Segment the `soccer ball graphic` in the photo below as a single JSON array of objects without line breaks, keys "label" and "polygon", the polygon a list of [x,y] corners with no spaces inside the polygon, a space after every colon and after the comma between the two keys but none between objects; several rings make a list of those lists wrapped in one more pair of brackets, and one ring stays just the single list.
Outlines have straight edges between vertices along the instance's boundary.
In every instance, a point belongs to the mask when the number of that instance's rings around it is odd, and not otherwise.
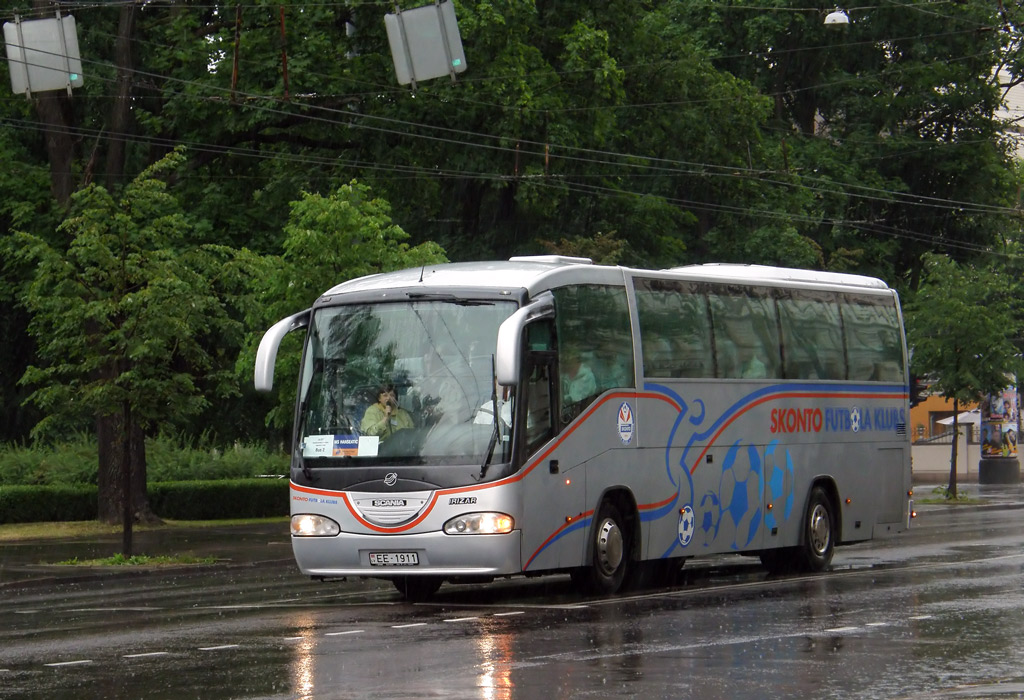
[{"label": "soccer ball graphic", "polygon": [[859,432],[861,423],[861,414],[859,408],[853,408],[850,412],[851,429],[853,433]]},{"label": "soccer ball graphic", "polygon": [[722,469],[719,492],[721,508],[721,519],[719,527],[719,535],[726,538],[732,549],[742,549],[751,543],[761,524],[762,516],[760,502],[760,495],[762,491],[762,467],[756,446],[749,445],[744,448],[736,442],[728,452]]},{"label": "soccer ball graphic", "polygon": [[684,547],[689,544],[694,534],[695,522],[695,517],[693,509],[687,504],[680,514],[678,526],[678,540],[680,545]]},{"label": "soccer ball graphic", "polygon": [[699,520],[696,533],[699,543],[706,547],[710,546],[717,536],[722,514],[719,497],[712,491],[708,491],[701,499],[699,505]]}]

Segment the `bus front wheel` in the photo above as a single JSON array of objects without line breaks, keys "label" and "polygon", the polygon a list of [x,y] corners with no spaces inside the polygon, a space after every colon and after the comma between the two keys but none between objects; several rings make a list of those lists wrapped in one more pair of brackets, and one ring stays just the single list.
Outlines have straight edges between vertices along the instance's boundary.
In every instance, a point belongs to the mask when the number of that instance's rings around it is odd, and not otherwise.
[{"label": "bus front wheel", "polygon": [[429,598],[438,591],[443,582],[442,577],[432,576],[403,576],[392,579],[392,583],[401,595],[408,600],[413,601],[421,601]]},{"label": "bus front wheel", "polygon": [[608,501],[604,501],[601,506],[595,519],[592,533],[590,565],[573,571],[572,576],[573,582],[584,594],[610,594],[619,591],[622,586],[630,563],[631,551],[631,538],[625,521],[616,506]]},{"label": "bus front wheel", "polygon": [[825,570],[831,562],[833,556],[836,536],[836,518],[832,501],[822,487],[816,485],[811,491],[803,524],[802,541],[798,551],[798,566],[802,571],[817,572]]}]

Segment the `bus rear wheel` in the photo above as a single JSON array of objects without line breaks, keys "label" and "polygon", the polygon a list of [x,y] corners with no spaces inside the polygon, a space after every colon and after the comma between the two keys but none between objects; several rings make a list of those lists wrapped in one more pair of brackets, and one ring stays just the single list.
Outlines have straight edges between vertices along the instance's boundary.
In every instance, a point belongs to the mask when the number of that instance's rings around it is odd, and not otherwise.
[{"label": "bus rear wheel", "polygon": [[420,601],[428,599],[438,591],[443,582],[443,578],[435,576],[403,576],[392,579],[392,583],[401,595],[408,600],[413,601]]},{"label": "bus rear wheel", "polygon": [[816,486],[811,490],[803,524],[802,541],[797,553],[797,565],[800,570],[811,572],[819,572],[825,570],[831,562],[833,556],[836,536],[836,518],[832,501],[822,487]]},{"label": "bus rear wheel", "polygon": [[631,535],[625,521],[616,506],[608,501],[604,501],[598,511],[592,532],[591,565],[572,571],[572,581],[584,594],[613,594],[621,589],[630,565],[631,551]]}]

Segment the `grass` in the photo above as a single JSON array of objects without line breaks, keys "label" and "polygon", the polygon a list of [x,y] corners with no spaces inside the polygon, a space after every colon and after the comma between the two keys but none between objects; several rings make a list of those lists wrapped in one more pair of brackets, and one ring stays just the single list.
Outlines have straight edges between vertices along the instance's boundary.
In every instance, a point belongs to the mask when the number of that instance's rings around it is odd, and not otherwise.
[{"label": "grass", "polygon": [[58,565],[79,566],[172,566],[190,564],[212,564],[218,560],[214,557],[196,557],[191,555],[159,556],[136,555],[126,558],[121,554],[117,554],[111,557],[88,560],[80,560],[76,558],[57,562]]},{"label": "grass", "polygon": [[920,499],[916,502],[924,504],[962,504],[981,503],[982,501],[978,499],[971,499],[968,493],[962,490],[958,490],[956,494],[952,494],[949,490],[948,486],[938,486],[932,490],[933,496]]},{"label": "grass", "polygon": [[[112,525],[96,521],[73,521],[70,522],[0,524],[0,542],[13,542],[31,539],[41,539],[45,540],[121,534],[122,525]],[[138,532],[160,530],[227,526],[278,522],[282,523],[283,531],[287,530],[288,517],[273,518],[235,519],[204,521],[176,521],[166,520],[160,525],[135,525],[132,530]]]}]

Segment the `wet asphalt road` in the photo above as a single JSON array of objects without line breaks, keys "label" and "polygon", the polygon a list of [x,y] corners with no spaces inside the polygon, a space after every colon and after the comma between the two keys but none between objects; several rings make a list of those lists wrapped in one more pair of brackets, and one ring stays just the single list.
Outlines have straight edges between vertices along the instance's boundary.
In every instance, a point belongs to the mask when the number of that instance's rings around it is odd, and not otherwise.
[{"label": "wet asphalt road", "polygon": [[445,586],[431,603],[413,605],[401,601],[388,584],[366,580],[323,584],[304,579],[288,563],[0,589],[0,698],[15,698],[573,698],[644,697],[653,698],[839,698],[1024,697],[1024,509],[924,512],[911,531],[893,539],[838,549],[832,572],[818,576],[768,578],[751,558],[732,557],[687,564],[678,586],[601,599],[583,599],[572,592],[566,577],[499,582],[488,586]]}]

